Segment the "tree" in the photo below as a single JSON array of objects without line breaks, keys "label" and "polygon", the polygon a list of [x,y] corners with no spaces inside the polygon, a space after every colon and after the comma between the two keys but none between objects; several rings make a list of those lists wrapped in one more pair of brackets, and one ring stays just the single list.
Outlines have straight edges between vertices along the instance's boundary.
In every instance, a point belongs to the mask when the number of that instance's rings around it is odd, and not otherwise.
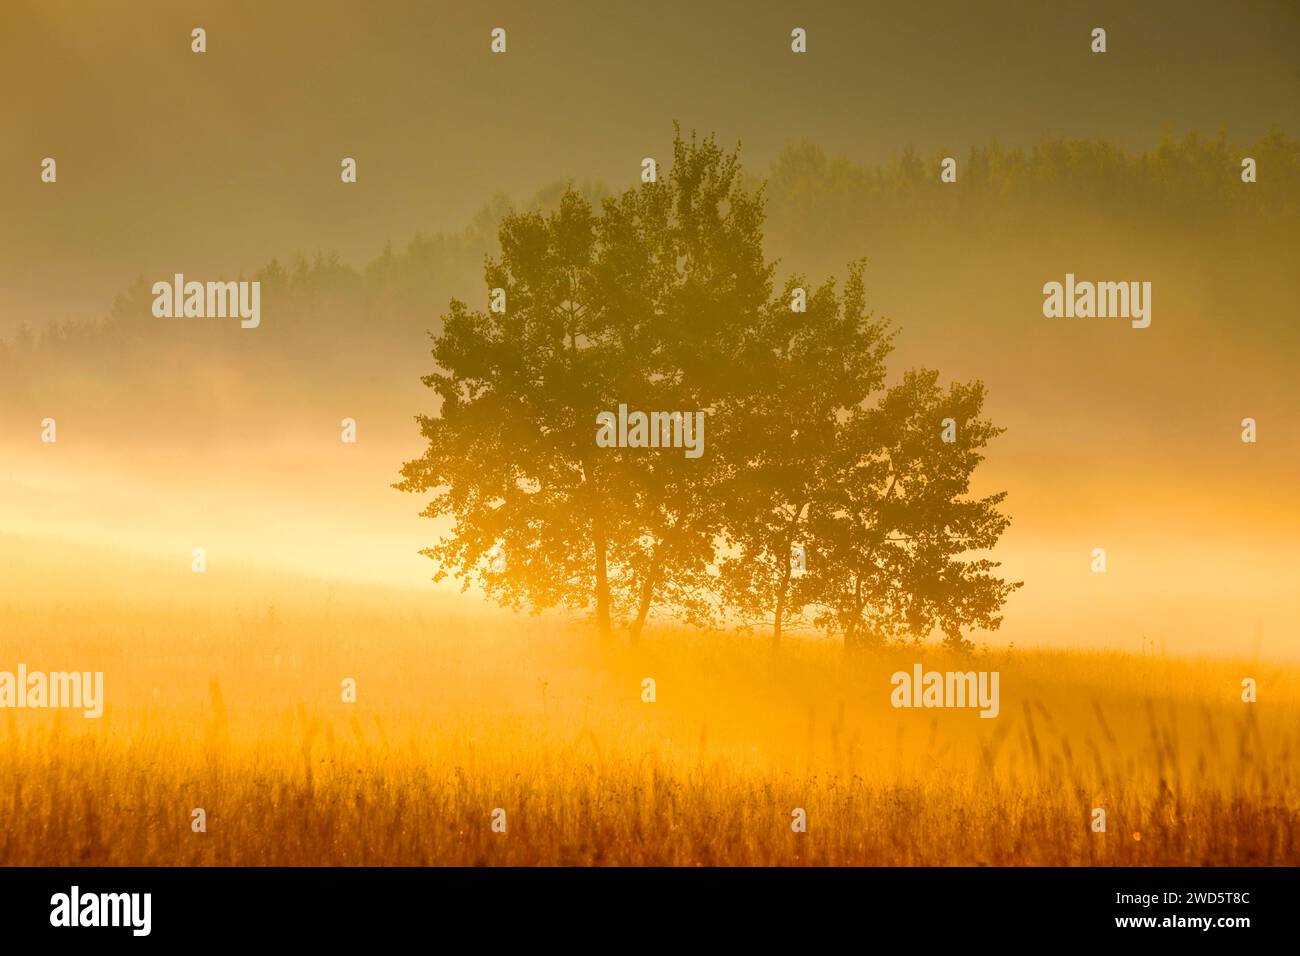
[{"label": "tree", "polygon": [[867,310],[862,262],[852,266],[842,295],[830,281],[808,296],[806,312],[792,312],[791,303],[796,290],[807,287],[804,277],[791,277],[782,296],[773,302],[758,333],[766,348],[755,351],[761,366],[752,374],[753,387],[729,422],[732,432],[722,437],[733,466],[721,502],[726,514],[727,555],[720,561],[720,587],[726,603],[746,621],[770,625],[774,642],[779,642],[787,620],[807,604],[810,579],[804,579],[792,565],[796,547],[807,551],[808,515],[826,498],[826,483],[843,436],[840,421],[882,385],[892,335],[883,321],[875,320]]},{"label": "tree", "polygon": [[709,424],[724,418],[741,388],[742,354],[770,295],[771,271],[761,253],[762,198],[742,188],[736,154],[725,154],[712,139],[687,142],[678,134],[669,175],[603,201],[599,216],[573,189],[565,193],[555,214],[510,214],[500,226],[501,256],[486,265],[487,287],[504,291],[505,311],[473,310],[454,300],[432,351],[438,369],[423,380],[442,400],[438,416],[417,418],[429,446],[421,458],[405,463],[398,489],[434,494],[423,515],[454,520],[453,532],[424,553],[439,563],[435,581],[451,574],[516,608],[593,607],[602,634],[625,616],[635,638],[658,601],[689,620],[704,621],[712,614],[710,559],[721,524],[714,500],[722,456],[687,458],[677,449],[596,448],[596,414],[631,409],[705,413]]},{"label": "tree", "polygon": [[1006,493],[969,498],[970,479],[989,440],[1002,430],[980,417],[984,394],[983,383],[951,386],[946,393],[939,389],[937,371],[907,371],[901,383],[887,390],[875,406],[857,409],[843,424],[832,474],[825,485],[825,495],[810,518],[809,534],[817,558],[808,599],[819,607],[818,622],[843,634],[847,646],[856,647],[904,637],[922,638],[937,627],[951,646],[967,648],[962,627],[998,628],[1004,600],[1022,584],[1006,582],[992,574],[998,563],[985,558],[965,558],[966,553],[993,548],[1010,521],[999,509]]},{"label": "tree", "polygon": [[435,493],[423,515],[454,519],[454,533],[422,552],[438,562],[435,581],[455,574],[466,588],[475,582],[508,606],[543,608],[563,604],[584,607],[594,598],[603,631],[609,628],[610,604],[606,562],[614,473],[597,468],[587,425],[608,389],[619,355],[599,304],[589,300],[595,263],[595,219],[589,206],[574,194],[566,194],[554,215],[508,215],[500,225],[501,259],[486,266],[488,289],[505,289],[504,311],[474,310],[454,299],[434,340],[433,356],[438,370],[422,379],[441,399],[438,416],[416,418],[429,447],[421,458],[405,463],[398,489]]},{"label": "tree", "polygon": [[[451,521],[448,533],[424,553],[438,562],[435,581],[450,575],[513,608],[590,608],[602,635],[623,624],[635,640],[655,609],[698,624],[736,617],[770,623],[776,641],[787,621],[812,608],[814,623],[842,634],[849,646],[940,629],[956,644],[965,625],[997,627],[1001,605],[1014,587],[993,576],[994,563],[962,556],[994,545],[1008,521],[998,510],[1002,495],[968,500],[969,477],[996,428],[978,418],[984,391],[979,383],[939,391],[935,372],[912,372],[870,405],[883,385],[892,332],[867,310],[861,263],[852,265],[842,291],[828,280],[806,297],[806,310],[791,308],[803,277],[791,278],[778,296],[762,250],[763,192],[744,187],[736,154],[677,134],[667,176],[592,205],[570,188],[553,213],[509,213],[499,224],[500,256],[485,265],[488,308],[474,309],[454,299],[432,347],[436,370],[422,379],[441,400],[437,415],[417,418],[428,445],[422,457],[405,463],[398,489],[432,495],[423,515]],[[680,448],[603,447],[596,441],[598,417],[620,409],[704,416],[704,455],[687,457]],[[790,561],[796,543],[808,554],[807,574],[794,575]],[[958,425],[953,443],[940,439],[941,420],[950,416]]]}]

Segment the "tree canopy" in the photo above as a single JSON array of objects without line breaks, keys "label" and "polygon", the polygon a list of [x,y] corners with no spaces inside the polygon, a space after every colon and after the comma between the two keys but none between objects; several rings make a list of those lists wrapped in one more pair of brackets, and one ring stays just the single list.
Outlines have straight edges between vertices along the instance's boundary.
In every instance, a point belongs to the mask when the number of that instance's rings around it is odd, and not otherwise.
[{"label": "tree canopy", "polygon": [[[700,624],[763,622],[777,640],[791,622],[812,623],[859,645],[940,631],[949,643],[964,644],[963,627],[995,628],[1013,584],[996,577],[997,562],[968,555],[992,548],[1010,521],[999,509],[1004,495],[970,498],[970,478],[998,428],[981,418],[983,384],[939,386],[937,372],[919,369],[884,387],[893,331],[867,308],[862,262],[852,263],[843,286],[791,276],[779,289],[763,252],[764,192],[746,185],[736,152],[678,133],[669,170],[598,204],[569,189],[554,210],[510,213],[499,224],[500,255],[487,260],[482,308],[453,299],[433,340],[434,370],[422,379],[440,400],[437,413],[416,418],[428,448],[402,467],[398,489],[431,495],[424,516],[451,519],[451,531],[423,552],[437,563],[435,581],[451,576],[508,606],[538,611],[561,606],[590,612],[604,635],[624,626],[635,639],[653,612]],[[596,441],[598,417],[619,410],[701,417],[701,455],[626,441],[609,448]]]}]

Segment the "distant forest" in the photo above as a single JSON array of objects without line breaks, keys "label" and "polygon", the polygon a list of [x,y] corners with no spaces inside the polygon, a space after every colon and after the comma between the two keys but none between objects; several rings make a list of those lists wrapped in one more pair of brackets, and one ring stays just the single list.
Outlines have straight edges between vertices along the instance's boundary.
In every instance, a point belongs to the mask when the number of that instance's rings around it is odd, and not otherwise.
[{"label": "distant forest", "polygon": [[[923,156],[908,148],[883,165],[863,165],[827,154],[811,141],[791,144],[764,170],[746,167],[754,185],[765,182],[767,252],[782,273],[842,274],[847,262],[867,257],[867,285],[892,256],[942,256],[949,238],[966,250],[986,242],[1031,252],[1045,237],[1085,232],[1099,239],[1181,243],[1195,269],[1228,268],[1222,252],[1230,248],[1242,262],[1266,261],[1295,274],[1294,240],[1300,229],[1300,143],[1276,133],[1248,146],[1192,133],[1181,138],[1165,135],[1150,152],[1131,152],[1104,141],[1049,139],[1030,149],[979,148]],[[317,407],[319,397],[353,391],[364,409],[393,419],[393,433],[409,429],[410,396],[421,396],[418,378],[428,370],[428,337],[451,298],[481,296],[485,256],[496,254],[496,227],[509,211],[553,208],[567,185],[556,182],[522,204],[494,196],[462,232],[415,236],[400,247],[389,246],[360,268],[324,251],[269,263],[253,276],[207,276],[203,279],[253,278],[262,281],[262,327],[250,332],[223,320],[166,320],[152,317],[150,284],[164,276],[142,276],[113,301],[106,316],[89,316],[35,330],[25,326],[0,344],[0,424],[24,420],[69,386],[66,405],[84,404],[88,415],[126,413],[137,400],[160,428],[219,429],[218,408],[273,405],[283,415]],[[959,182],[942,185],[938,170],[943,155],[958,159]],[[1258,163],[1258,183],[1242,184],[1240,160],[1248,155]],[[595,202],[610,191],[588,183],[578,191]],[[903,328],[913,328],[913,316],[897,315]],[[990,249],[987,268],[999,261]]]}]

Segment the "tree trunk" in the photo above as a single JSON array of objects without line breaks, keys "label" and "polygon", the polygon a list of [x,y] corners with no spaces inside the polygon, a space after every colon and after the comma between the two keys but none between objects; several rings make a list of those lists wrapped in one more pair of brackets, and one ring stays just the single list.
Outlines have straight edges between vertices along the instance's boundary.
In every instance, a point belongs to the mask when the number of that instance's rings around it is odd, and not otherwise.
[{"label": "tree trunk", "polygon": [[610,607],[610,596],[607,569],[607,541],[597,518],[597,528],[594,538],[595,560],[595,587],[596,619],[599,636],[603,640],[609,640],[612,634]]},{"label": "tree trunk", "polygon": [[796,507],[794,516],[789,525],[782,545],[784,557],[783,568],[777,592],[774,612],[773,647],[778,646],[781,640],[783,620],[787,606],[789,583],[792,577],[791,556],[795,533],[807,504],[801,503]]},{"label": "tree trunk", "polygon": [[779,646],[781,639],[783,619],[785,610],[787,590],[791,572],[788,559],[787,559],[778,589],[774,613],[773,640],[773,647]]},{"label": "tree trunk", "polygon": [[635,643],[640,637],[651,606],[657,570],[654,564],[652,563],[643,580],[638,608],[636,617],[630,627],[629,632],[630,640]]},{"label": "tree trunk", "polygon": [[595,614],[598,633],[603,643],[612,637],[610,588],[608,578],[608,544],[600,503],[597,497],[594,464],[584,458],[581,462],[586,505],[592,521],[591,528],[594,556]]},{"label": "tree trunk", "polygon": [[855,583],[851,616],[845,627],[845,651],[858,650],[864,643],[861,633],[862,612],[864,603],[861,594],[861,576],[855,576]]}]

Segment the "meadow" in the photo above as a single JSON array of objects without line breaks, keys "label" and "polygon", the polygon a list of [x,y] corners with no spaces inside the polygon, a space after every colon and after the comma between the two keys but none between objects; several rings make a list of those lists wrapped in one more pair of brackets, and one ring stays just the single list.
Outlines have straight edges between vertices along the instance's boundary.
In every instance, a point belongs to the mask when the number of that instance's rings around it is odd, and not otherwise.
[{"label": "meadow", "polygon": [[[163,599],[88,593],[77,597],[5,599],[0,665],[104,670],[107,705],[99,721],[66,711],[0,710],[0,865],[1011,865],[1293,865],[1300,861],[1300,683],[1295,666],[1093,651],[998,649],[958,661],[932,645],[849,654],[825,639],[794,636],[775,649],[762,636],[652,629],[639,645],[603,645],[582,626],[482,612],[475,601],[312,584],[273,585],[274,603],[243,595],[196,597],[200,584],[178,577]],[[989,721],[972,710],[894,710],[890,705],[890,674],[918,662],[928,669],[997,669],[1001,674],[1001,714]],[[1241,679],[1258,681],[1258,703],[1241,701]],[[792,809],[806,810],[807,832],[792,832]],[[1096,806],[1107,811],[1106,833],[1089,827]],[[343,679],[356,680],[356,703],[342,701]],[[506,833],[491,828],[495,808],[506,809]],[[656,701],[642,701],[642,680],[656,682]],[[205,809],[206,832],[192,829],[193,809]]]}]

